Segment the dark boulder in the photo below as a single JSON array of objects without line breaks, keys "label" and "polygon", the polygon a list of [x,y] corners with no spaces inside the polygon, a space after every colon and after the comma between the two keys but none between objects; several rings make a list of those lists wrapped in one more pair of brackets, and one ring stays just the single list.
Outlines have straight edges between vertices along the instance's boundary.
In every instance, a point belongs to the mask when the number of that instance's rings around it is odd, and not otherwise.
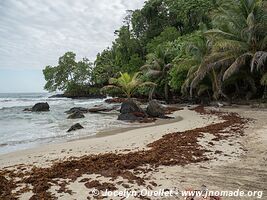
[{"label": "dark boulder", "polygon": [[41,102],[43,103],[38,103],[34,105],[31,109],[32,112],[40,112],[49,111],[50,107],[48,103],[46,101],[45,103]]},{"label": "dark boulder", "polygon": [[118,116],[118,120],[129,121],[138,121],[144,119],[141,117],[136,116],[134,113],[124,113],[126,114],[121,114]]},{"label": "dark boulder", "polygon": [[81,124],[78,123],[74,124],[74,125],[70,127],[70,130],[69,128],[67,132],[75,131],[76,130],[83,129],[84,128]]},{"label": "dark boulder", "polygon": [[120,110],[120,114],[121,113],[118,117],[118,120],[131,121],[139,121],[145,118],[146,116],[145,112],[132,100],[130,99],[122,103]]},{"label": "dark boulder", "polygon": [[65,111],[65,113],[70,114],[77,112],[79,112],[86,113],[90,111],[86,108],[80,107],[74,107],[72,108],[67,111]]},{"label": "dark boulder", "polygon": [[151,100],[153,101],[150,101],[147,107],[146,112],[149,116],[154,117],[163,117],[165,115],[165,111],[162,105],[157,102],[156,100]]},{"label": "dark boulder", "polygon": [[121,114],[124,114],[136,112],[145,112],[132,100],[130,99],[122,103],[120,111]]},{"label": "dark boulder", "polygon": [[79,111],[77,111],[68,116],[68,119],[73,119],[84,118],[85,117],[83,113]]}]

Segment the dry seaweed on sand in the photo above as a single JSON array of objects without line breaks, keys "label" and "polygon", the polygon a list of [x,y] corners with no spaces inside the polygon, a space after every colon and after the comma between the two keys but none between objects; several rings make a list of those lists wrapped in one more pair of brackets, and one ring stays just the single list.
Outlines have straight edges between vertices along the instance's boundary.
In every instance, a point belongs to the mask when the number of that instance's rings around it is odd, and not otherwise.
[{"label": "dry seaweed on sand", "polygon": [[[202,107],[198,107],[193,110],[203,115],[210,115],[212,114],[217,116],[223,121],[203,127],[185,131],[172,133],[164,135],[162,138],[147,145],[149,149],[126,153],[107,153],[96,155],[90,155],[59,162],[55,163],[50,167],[44,168],[34,168],[28,172],[13,172],[2,170],[1,175],[10,178],[10,185],[16,185],[22,183],[26,183],[32,185],[34,194],[31,198],[31,200],[38,199],[57,199],[54,195],[49,192],[49,188],[53,185],[59,185],[58,179],[69,180],[71,183],[75,181],[84,174],[98,174],[104,177],[108,177],[114,180],[119,177],[128,180],[129,183],[134,183],[138,185],[146,185],[146,180],[136,175],[138,170],[139,171],[146,174],[146,170],[142,170],[142,166],[149,166],[150,169],[155,169],[159,166],[168,166],[181,165],[183,166],[190,163],[195,163],[205,161],[209,159],[205,154],[206,150],[198,143],[198,138],[203,136],[203,133],[209,133],[219,140],[223,139],[235,134],[238,135],[242,135],[247,120],[234,113],[227,113],[207,110]],[[3,188],[0,195],[4,194],[6,199],[12,199],[13,197],[9,188]],[[115,188],[115,184],[103,184],[98,185],[102,189]],[[65,188],[64,184],[61,188],[61,192],[70,192]],[[18,181],[14,179],[20,173],[21,179]],[[91,182],[86,182],[87,186],[91,186]],[[224,131],[227,127],[227,133]]]}]

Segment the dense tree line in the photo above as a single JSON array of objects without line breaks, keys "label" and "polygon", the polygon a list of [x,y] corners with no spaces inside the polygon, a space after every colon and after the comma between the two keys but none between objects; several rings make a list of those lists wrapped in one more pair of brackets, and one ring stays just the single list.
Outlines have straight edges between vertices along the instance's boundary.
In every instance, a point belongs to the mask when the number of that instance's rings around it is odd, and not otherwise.
[{"label": "dense tree line", "polygon": [[[59,59],[59,65],[55,67],[47,66],[44,72],[47,83],[45,88],[51,91],[57,89],[66,90],[71,85],[88,85],[101,88],[109,84],[109,78],[119,78],[122,73],[134,74],[141,71],[139,78],[144,82],[154,82],[156,86],[148,88],[140,88],[134,91],[136,95],[147,95],[149,90],[153,97],[169,99],[173,96],[190,98],[203,97],[218,99],[222,98],[229,99],[246,97],[247,99],[260,97],[267,93],[267,11],[267,3],[263,0],[147,0],[142,9],[129,11],[121,28],[115,31],[117,37],[111,46],[98,54],[93,65],[87,59],[79,62],[73,61],[73,53],[63,59]],[[56,77],[60,70],[64,72],[62,77]],[[70,66],[66,64],[69,60]]]}]

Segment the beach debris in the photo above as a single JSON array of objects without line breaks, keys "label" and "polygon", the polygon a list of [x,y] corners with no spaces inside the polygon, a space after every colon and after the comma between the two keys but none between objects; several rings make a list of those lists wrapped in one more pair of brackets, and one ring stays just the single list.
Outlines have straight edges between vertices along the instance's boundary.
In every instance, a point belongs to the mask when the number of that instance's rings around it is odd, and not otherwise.
[{"label": "beach debris", "polygon": [[74,125],[70,127],[70,130],[69,128],[67,132],[75,131],[76,130],[83,129],[84,127],[79,123],[78,123],[74,124]]},{"label": "beach debris", "polygon": [[48,103],[46,102],[39,102],[41,103],[37,103],[31,108],[26,108],[22,111],[38,112],[45,112],[49,111],[50,107]]},{"label": "beach debris", "polygon": [[151,100],[148,105],[146,111],[147,114],[152,117],[161,117],[165,115],[165,112],[163,106],[160,104],[159,104],[157,100]]},{"label": "beach debris", "polygon": [[65,111],[66,114],[70,114],[74,113],[78,111],[84,113],[88,113],[89,112],[87,108],[79,107],[74,107],[72,108],[67,111]]},{"label": "beach debris", "polygon": [[92,189],[90,188],[96,189],[100,191],[106,191],[104,190],[112,191],[117,190],[117,189],[113,183],[106,183],[108,182],[101,183],[97,180],[92,180],[94,181],[89,181],[84,184],[87,188]]},{"label": "beach debris", "polygon": [[83,113],[79,111],[77,111],[68,116],[68,119],[73,119],[84,118],[85,117]]},{"label": "beach debris", "polygon": [[0,199],[12,199],[12,191],[14,188],[13,189],[14,185],[15,184],[13,184],[4,177],[5,176],[0,175]]},{"label": "beach debris", "polygon": [[[127,179],[130,184],[136,184],[139,186],[146,186],[147,181],[144,177],[140,177],[141,173],[145,174],[152,170],[157,170],[159,166],[174,166],[178,165],[183,166],[187,164],[203,162],[211,159],[206,155],[207,150],[199,144],[199,138],[203,137],[203,133],[209,133],[219,140],[223,140],[229,137],[242,135],[246,124],[248,120],[241,117],[235,113],[229,113],[207,110],[200,106],[193,109],[201,115],[216,115],[221,121],[203,127],[177,132],[170,133],[165,135],[161,138],[147,145],[148,149],[133,151],[126,153],[102,153],[97,155],[91,154],[65,160],[61,160],[54,163],[49,167],[44,168],[40,167],[36,167],[31,170],[26,172],[22,171],[18,171],[0,170],[0,174],[5,175],[5,177],[9,177],[12,184],[24,183],[32,185],[32,190],[34,194],[31,199],[53,199],[53,195],[49,189],[54,185],[58,185],[63,181],[57,182],[57,178],[68,180],[66,184],[69,184],[85,174],[96,174],[116,180],[119,177]],[[102,187],[108,189],[111,185],[100,183]],[[94,183],[87,183],[86,186],[89,187]],[[21,180],[15,178],[20,176]],[[148,169],[143,167],[148,165]],[[2,191],[7,192],[5,188]],[[68,187],[60,187],[63,189]],[[6,196],[11,198],[11,195]]]}]

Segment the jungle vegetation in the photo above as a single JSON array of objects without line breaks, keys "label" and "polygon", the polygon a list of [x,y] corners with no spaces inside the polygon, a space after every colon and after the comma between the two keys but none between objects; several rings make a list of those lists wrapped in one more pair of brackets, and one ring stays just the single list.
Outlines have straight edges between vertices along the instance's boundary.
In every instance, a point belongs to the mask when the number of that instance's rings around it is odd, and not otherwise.
[{"label": "jungle vegetation", "polygon": [[[68,52],[59,59],[58,66],[48,66],[43,70],[46,81],[45,89],[52,91],[59,90],[76,92],[90,90],[95,92],[110,84],[110,79],[118,81],[126,77],[132,80],[138,73],[138,83],[153,82],[155,87],[135,87],[130,95],[143,96],[153,95],[153,97],[169,100],[175,98],[181,98],[190,99],[194,98],[223,99],[229,100],[234,99],[246,99],[267,97],[267,0],[147,0],[141,9],[128,11],[122,27],[115,31],[116,38],[111,47],[105,49],[97,55],[94,63],[89,62],[86,58],[81,61],[76,61],[74,53]],[[124,93],[115,93],[119,95]]]}]

